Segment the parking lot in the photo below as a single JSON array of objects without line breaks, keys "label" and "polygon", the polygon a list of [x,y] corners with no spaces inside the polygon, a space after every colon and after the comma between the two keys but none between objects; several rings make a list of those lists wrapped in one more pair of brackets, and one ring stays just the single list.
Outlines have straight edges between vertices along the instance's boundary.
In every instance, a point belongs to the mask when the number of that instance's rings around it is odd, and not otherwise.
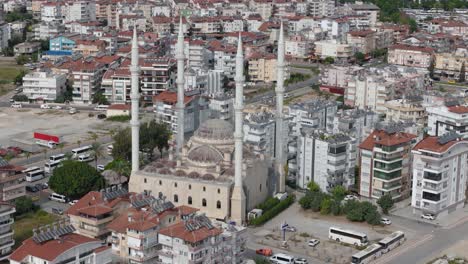
[{"label": "parking lot", "polygon": [[63,142],[68,143],[75,143],[79,141],[89,140],[91,132],[102,134],[108,133],[109,130],[114,129],[123,125],[122,123],[111,122],[100,120],[95,117],[88,117],[88,112],[78,112],[77,114],[71,115],[65,110],[37,109],[26,109],[0,108],[0,136],[0,146],[9,146],[12,139],[20,139],[32,142],[33,134],[36,131],[54,135],[61,137]]}]

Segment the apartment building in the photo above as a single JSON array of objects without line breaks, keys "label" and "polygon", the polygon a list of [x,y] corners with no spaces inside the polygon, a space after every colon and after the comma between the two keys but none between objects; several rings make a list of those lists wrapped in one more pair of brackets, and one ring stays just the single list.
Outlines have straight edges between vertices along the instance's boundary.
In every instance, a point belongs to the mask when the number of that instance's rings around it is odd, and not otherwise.
[{"label": "apartment building", "polygon": [[16,211],[15,207],[9,204],[5,203],[1,203],[0,206],[0,261],[6,261],[9,257],[13,249],[15,242],[13,235],[14,235],[13,227],[14,219],[13,215]]},{"label": "apartment building", "polygon": [[421,47],[413,46],[402,44],[395,44],[397,45],[390,46],[388,50],[388,63],[398,65],[415,67],[422,68],[427,68],[430,66],[433,59],[434,49],[427,47]]},{"label": "apartment building", "polygon": [[194,263],[230,263],[241,259],[245,241],[245,228],[231,225],[224,227],[217,227],[204,215],[194,215],[184,219],[180,222],[161,229],[158,238],[162,248],[159,252],[160,263],[165,264]]},{"label": "apartment building", "polygon": [[369,21],[369,25],[370,27],[375,26],[378,20],[380,13],[380,8],[377,6],[371,3],[365,3],[362,1],[357,1],[353,4],[348,4],[345,6],[352,10],[353,13],[359,16],[363,16],[367,18]]},{"label": "apartment building", "polygon": [[221,44],[219,45],[212,45],[208,48],[213,52],[214,65],[214,69],[217,70],[222,71],[224,76],[225,76],[233,80],[235,72],[235,57],[237,50],[235,46],[231,45],[225,45]]},{"label": "apartment building", "polygon": [[174,85],[173,75],[174,75],[176,71],[175,64],[175,60],[167,57],[159,57],[151,56],[140,60],[139,66],[141,71],[140,75],[141,89],[141,96],[143,101],[147,104],[151,104],[153,100],[153,96],[157,95],[157,94],[167,90]]},{"label": "apartment building", "polygon": [[101,240],[90,238],[72,232],[75,230],[70,224],[59,221],[48,226],[41,226],[38,230],[34,229],[34,235],[23,242],[21,246],[12,253],[9,257],[10,264],[32,264],[43,263],[50,264],[73,263],[102,264],[107,264],[112,263],[111,254],[111,250],[109,246],[103,245]]},{"label": "apartment building", "polygon": [[288,106],[288,116],[291,120],[290,121],[291,127],[290,136],[300,136],[302,128],[311,128],[321,130],[325,130],[329,131],[333,126],[333,120],[338,110],[338,104],[334,101],[316,99],[300,103],[296,103]]},{"label": "apartment building", "polygon": [[451,106],[443,105],[444,106],[427,107],[426,109],[428,116],[428,134],[432,136],[441,136],[451,131],[455,131],[456,132],[464,137],[468,137],[468,106],[459,105],[455,105]]},{"label": "apartment building", "polygon": [[308,16],[317,17],[328,17],[333,15],[335,10],[335,1],[333,0],[310,0],[306,2],[307,4],[307,14]]},{"label": "apartment building", "polygon": [[324,59],[328,57],[334,58],[336,62],[337,61],[344,62],[349,60],[354,54],[352,46],[346,43],[342,43],[335,40],[322,40],[315,42],[315,55],[320,59]]},{"label": "apartment building", "polygon": [[31,72],[27,74],[23,77],[23,93],[27,96],[30,101],[41,101],[54,102],[58,97],[62,95],[65,90],[66,86],[67,78],[66,74],[60,73],[52,73],[54,72],[43,70],[45,71],[37,71]]},{"label": "apartment building", "polygon": [[72,55],[73,50],[76,46],[76,41],[68,37],[62,36],[58,36],[49,40],[49,49],[52,54],[59,53],[59,54],[68,55]]},{"label": "apartment building", "polygon": [[358,145],[371,133],[375,126],[379,121],[379,117],[377,113],[370,110],[354,109],[348,109],[346,110],[339,110],[336,114],[333,119],[333,126],[328,128],[327,132],[329,133],[336,134],[343,133],[355,139]]},{"label": "apartment building", "polygon": [[71,1],[65,2],[62,13],[64,17],[64,22],[72,22],[76,21],[83,22],[96,21],[96,3],[94,0],[88,1],[78,0],[76,1]]},{"label": "apartment building", "polygon": [[[347,43],[353,47],[355,52],[360,52],[364,54],[369,54],[377,48],[376,43],[377,37],[376,39],[377,34],[375,31],[371,30],[363,30],[359,31],[354,31],[348,32],[347,37]],[[380,47],[378,48],[382,48],[384,47]]]},{"label": "apartment building", "polygon": [[[322,67],[320,71],[319,79],[321,86],[325,86],[329,87],[329,93],[330,92],[344,94],[346,93],[345,89],[348,87],[348,83],[357,75],[359,74],[359,72],[364,70],[364,68],[359,66],[355,66],[327,65],[329,66]],[[331,87],[337,91],[335,92],[330,89]]]},{"label": "apartment building", "polygon": [[412,161],[410,153],[415,140],[416,136],[412,134],[401,132],[401,128],[396,125],[391,125],[384,127],[378,127],[359,145],[360,155],[359,167],[360,173],[358,189],[360,196],[377,199],[386,194],[390,194],[392,198],[397,200],[409,197],[411,190]]},{"label": "apartment building", "polygon": [[15,199],[26,195],[24,177],[24,173],[22,173],[23,167],[12,165],[0,157],[0,190],[1,200],[7,202],[11,201]]},{"label": "apartment building", "polygon": [[210,65],[210,61],[212,61],[212,53],[207,50],[206,46],[204,41],[200,40],[192,40],[185,44],[185,54],[187,58],[187,65],[192,69],[199,72],[203,68],[208,68]]},{"label": "apartment building", "polygon": [[106,226],[111,223],[120,212],[126,209],[130,206],[129,194],[127,190],[123,188],[119,186],[109,187],[98,192],[93,190],[84,196],[75,204],[70,207],[66,212],[72,226],[76,229],[75,233],[87,237],[101,239],[105,239],[111,232]]},{"label": "apartment building", "polygon": [[402,99],[398,99],[385,102],[384,106],[387,110],[386,113],[386,117],[387,121],[392,121],[399,122],[397,121],[408,122],[413,122],[422,126],[426,125],[427,119],[427,115],[425,109],[422,105],[422,98],[418,97],[409,97]]},{"label": "apartment building", "polygon": [[233,109],[234,102],[234,98],[233,98],[222,93],[218,93],[220,94],[216,94],[209,99],[209,106],[210,114],[211,118],[221,119],[229,122],[233,120],[234,108]]},{"label": "apartment building", "polygon": [[276,65],[276,56],[273,54],[269,54],[261,53],[257,52],[248,57],[248,77],[250,81],[255,82],[259,82],[270,83],[276,80],[276,74],[277,70]]},{"label": "apartment building", "polygon": [[290,56],[296,59],[308,59],[312,54],[313,49],[312,44],[311,42],[302,35],[298,34],[290,36],[289,36],[287,40],[285,42],[285,55]]},{"label": "apartment building", "polygon": [[94,94],[100,90],[102,77],[104,73],[105,69],[105,65],[96,61],[94,58],[90,57],[82,60],[73,61],[71,69],[71,77],[73,85],[73,101],[84,104],[91,104],[93,99]]},{"label": "apartment building", "polygon": [[257,12],[261,16],[263,20],[268,20],[272,15],[274,10],[273,1],[265,0],[252,0],[254,1],[250,1],[249,6],[251,8]]},{"label": "apartment building", "polygon": [[193,33],[202,33],[204,34],[217,33],[221,32],[222,26],[222,22],[219,17],[191,17],[190,20]]},{"label": "apartment building", "polygon": [[55,37],[64,33],[65,33],[66,29],[64,24],[56,22],[44,23],[46,22],[40,22],[42,23],[34,24],[33,27],[33,39],[38,40],[47,40]]},{"label": "apartment building", "polygon": [[103,76],[101,84],[101,89],[104,91],[103,94],[109,102],[119,104],[124,104],[130,102],[131,84],[131,80],[129,68],[128,61],[124,60],[121,66],[117,68],[111,68],[106,71]]},{"label": "apartment building", "polygon": [[468,48],[459,48],[454,51],[443,53],[435,53],[435,65],[434,74],[445,80],[459,80],[460,75],[462,67],[462,65],[465,65],[465,76],[468,75]]},{"label": "apartment building", "polygon": [[102,40],[94,39],[78,39],[74,42],[76,46],[72,49],[74,53],[79,53],[83,55],[84,57],[89,56],[94,56],[98,54],[106,51],[106,42]]},{"label": "apartment building", "polygon": [[63,20],[62,9],[63,5],[59,2],[47,2],[42,4],[40,12],[41,12],[40,16],[42,22],[56,22],[61,23]]},{"label": "apartment building", "polygon": [[300,135],[297,139],[297,147],[296,164],[290,161],[288,165],[292,165],[293,169],[297,168],[297,172],[296,183],[299,188],[306,189],[308,184],[313,181],[319,185],[322,190],[327,192],[337,186],[342,186],[348,189],[354,185],[354,170],[356,163],[356,146],[355,139],[343,134],[329,134],[321,131],[308,128],[303,128]]},{"label": "apartment building", "polygon": [[413,158],[413,178],[412,199],[411,204],[414,212],[429,213],[437,215],[445,215],[459,209],[464,208],[466,186],[468,174],[468,141],[464,140],[455,132],[450,132],[438,137],[433,136],[426,137],[417,144],[412,150]]},{"label": "apartment building", "polygon": [[263,111],[259,112],[249,113],[245,116],[243,128],[244,142],[252,146],[252,150],[255,154],[268,156],[269,157],[274,157],[275,153],[275,132],[276,126],[275,117],[272,112]]}]

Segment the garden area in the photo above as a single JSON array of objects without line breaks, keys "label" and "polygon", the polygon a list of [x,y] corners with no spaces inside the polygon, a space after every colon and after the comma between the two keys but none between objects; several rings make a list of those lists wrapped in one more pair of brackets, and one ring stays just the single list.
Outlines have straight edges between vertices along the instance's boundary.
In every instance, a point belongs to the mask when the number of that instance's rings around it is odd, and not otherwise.
[{"label": "garden area", "polygon": [[272,197],[268,198],[266,201],[261,204],[257,206],[257,208],[263,210],[263,214],[260,216],[250,221],[249,224],[255,226],[259,226],[263,224],[277,215],[286,209],[292,204],[293,204],[295,200],[295,196],[291,194],[289,194],[289,196],[285,199],[281,201],[279,199]]}]

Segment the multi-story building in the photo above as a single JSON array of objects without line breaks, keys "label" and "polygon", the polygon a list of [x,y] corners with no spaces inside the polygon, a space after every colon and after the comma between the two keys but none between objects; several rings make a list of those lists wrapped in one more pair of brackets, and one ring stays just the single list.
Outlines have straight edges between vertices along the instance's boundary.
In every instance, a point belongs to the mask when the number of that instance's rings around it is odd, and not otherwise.
[{"label": "multi-story building", "polygon": [[427,107],[426,109],[428,116],[428,134],[432,136],[441,136],[448,132],[452,131],[456,132],[464,137],[468,137],[468,106],[453,105],[455,106],[443,106]]},{"label": "multi-story building", "polygon": [[58,36],[49,40],[49,51],[56,54],[71,55],[72,55],[73,50],[76,46],[76,41],[68,37],[62,36]]},{"label": "multi-story building", "polygon": [[328,17],[333,15],[334,13],[335,5],[335,1],[331,0],[310,0],[306,2],[307,4],[307,15],[313,17]]},{"label": "multi-story building", "polygon": [[285,54],[292,57],[296,59],[306,59],[310,57],[313,49],[312,45],[308,39],[307,39],[302,35],[297,34],[297,35],[290,36],[285,42]]},{"label": "multi-story building", "polygon": [[353,80],[354,76],[358,75],[360,71],[364,71],[364,68],[357,66],[350,66],[332,65],[321,68],[319,77],[320,79],[321,89],[328,88],[328,92],[331,92],[340,94],[344,94],[346,93],[345,89],[348,87],[348,83]]},{"label": "multi-story building", "polygon": [[0,261],[4,261],[8,259],[12,251],[15,241],[13,235],[14,234],[13,227],[14,220],[13,215],[16,211],[15,207],[9,204],[5,203],[1,203],[0,206]]},{"label": "multi-story building", "polygon": [[15,55],[15,56],[24,55],[31,55],[38,52],[41,48],[41,43],[39,42],[25,42],[17,44],[13,47]]},{"label": "multi-story building", "polygon": [[377,6],[371,3],[365,3],[362,1],[357,1],[353,4],[348,4],[347,7],[351,9],[353,13],[359,16],[363,16],[366,17],[369,21],[369,26],[375,26],[378,20],[380,12],[380,8]]},{"label": "multi-story building", "polygon": [[96,21],[96,3],[94,0],[88,1],[79,0],[77,1],[73,1],[65,2],[63,9],[64,22],[71,22],[76,21],[83,22]]},{"label": "multi-story building", "polygon": [[354,170],[356,163],[356,148],[355,139],[343,134],[329,134],[316,130],[308,128],[303,128],[300,135],[297,139],[297,153],[296,157],[297,171],[296,183],[299,188],[306,189],[308,184],[312,181],[318,184],[323,191],[329,191],[336,186],[343,186],[348,189],[354,185]]},{"label": "multi-story building", "polygon": [[391,64],[407,66],[422,68],[428,68],[433,60],[433,56],[434,52],[432,48],[426,47],[419,47],[401,44],[395,44],[397,45],[390,46],[388,50],[388,63]]},{"label": "multi-story building", "polygon": [[[375,31],[371,30],[362,30],[360,31],[354,31],[348,32],[347,39],[348,44],[352,46],[353,47],[355,52],[360,52],[364,54],[369,54],[377,48],[376,43],[376,37],[377,33]],[[382,47],[377,47],[380,48]]]},{"label": "multi-story building", "polygon": [[104,73],[101,84],[101,89],[104,90],[103,94],[109,102],[114,103],[119,103],[124,104],[130,102],[131,82],[130,73],[128,63],[128,61],[124,60],[121,66],[115,69],[110,68]]},{"label": "multi-story building", "polygon": [[61,23],[63,20],[62,7],[63,7],[62,3],[58,2],[47,2],[43,4],[42,3],[40,16],[42,22],[56,22]]},{"label": "multi-story building", "polygon": [[318,58],[323,59],[329,57],[333,58],[337,61],[348,61],[353,55],[353,49],[351,45],[344,43],[338,42],[334,40],[324,40],[320,41],[314,42],[315,46],[315,54]]},{"label": "multi-story building", "polygon": [[272,15],[274,10],[273,1],[265,0],[253,0],[255,1],[250,1],[249,6],[251,8],[257,12],[261,16],[263,20],[268,20]]},{"label": "multi-story building", "polygon": [[64,33],[65,33],[66,29],[64,24],[56,22],[44,23],[46,22],[41,22],[41,23],[33,25],[33,35],[35,40],[45,40],[53,38]]},{"label": "multi-story building", "polygon": [[369,135],[379,120],[379,117],[377,113],[369,110],[353,109],[346,110],[339,110],[336,114],[333,119],[333,129],[328,128],[327,132],[334,134],[343,133],[355,139],[358,145]]},{"label": "multi-story building", "polygon": [[105,69],[105,65],[94,60],[96,59],[90,57],[83,60],[80,60],[73,62],[73,66],[71,68],[71,74],[73,82],[73,101],[80,103],[89,104],[92,102],[94,94],[100,90],[102,77],[104,73]]},{"label": "multi-story building", "polygon": [[213,51],[214,67],[215,71],[216,70],[222,71],[225,76],[231,79],[234,78],[235,70],[235,63],[236,47],[232,45],[212,45],[209,49]]},{"label": "multi-story building", "polygon": [[153,57],[155,56],[142,59],[141,58],[139,63],[141,71],[140,77],[141,87],[141,92],[142,100],[147,104],[151,104],[153,100],[153,96],[157,95],[157,94],[167,90],[173,86],[173,75],[175,71],[175,60],[165,57]]},{"label": "multi-story building", "polygon": [[34,235],[23,242],[21,246],[17,249],[8,257],[11,264],[31,264],[42,263],[49,264],[72,263],[103,264],[107,264],[112,263],[111,254],[111,248],[103,244],[101,240],[95,239],[72,233],[75,229],[71,226],[60,222],[58,222],[46,227],[44,226],[38,230],[34,230]]},{"label": "multi-story building", "polygon": [[460,75],[461,71],[463,65],[465,65],[465,76],[468,76],[468,48],[459,48],[452,52],[442,53],[435,53],[435,65],[434,74],[445,80],[459,80]]},{"label": "multi-story building", "polygon": [[160,263],[167,264],[192,263],[230,263],[240,259],[245,242],[245,228],[231,225],[224,228],[217,227],[204,215],[193,215],[180,222],[161,229],[159,232],[158,240],[162,247],[159,253]]},{"label": "multi-story building", "polygon": [[268,83],[276,81],[276,70],[277,72],[276,63],[276,56],[273,54],[265,54],[257,52],[248,57],[248,72],[249,80],[253,82],[263,82]]},{"label": "multi-story building", "polygon": [[54,102],[58,97],[62,95],[66,87],[67,78],[66,74],[60,73],[54,73],[50,71],[35,71],[27,74],[23,77],[23,93],[27,96],[30,101],[43,101]]},{"label": "multi-story building", "polygon": [[359,146],[360,152],[360,160],[359,164],[360,172],[358,187],[359,194],[364,197],[377,199],[386,194],[390,194],[393,199],[401,199],[409,197],[411,190],[411,180],[412,170],[411,157],[410,153],[416,137],[415,135],[401,132],[399,126],[389,126],[375,129]]},{"label": "multi-story building", "polygon": [[106,42],[102,40],[93,39],[88,40],[84,39],[79,39],[75,41],[76,46],[72,49],[74,53],[79,53],[86,57],[87,56],[94,56],[99,53],[105,52],[106,50]]},{"label": "multi-story building", "polygon": [[291,126],[291,130],[290,135],[295,136],[300,136],[302,128],[311,128],[321,130],[325,130],[330,131],[333,126],[333,120],[338,110],[338,105],[335,101],[319,100],[312,100],[302,103],[298,103],[288,106],[288,114],[289,118],[291,118],[290,122]]},{"label": "multi-story building", "polygon": [[86,237],[104,239],[112,232],[107,227],[108,224],[112,222],[119,213],[130,206],[129,197],[130,195],[126,189],[115,186],[115,187],[104,189],[99,192],[95,191],[90,192],[84,196],[75,204],[68,209],[66,213],[70,220],[71,225],[76,229],[76,233]]},{"label": "multi-story building", "polygon": [[243,128],[244,134],[244,141],[252,146],[253,146],[252,151],[256,154],[262,154],[270,157],[274,157],[275,153],[275,134],[276,124],[274,115],[270,112],[266,111],[261,111],[263,112],[250,113],[245,116],[244,124]]},{"label": "multi-story building", "polygon": [[0,157],[0,195],[1,200],[7,202],[26,195],[24,177],[24,173],[22,173],[23,167],[12,165],[7,162],[2,158]]},{"label": "multi-story building", "polygon": [[228,122],[232,121],[234,111],[233,106],[234,102],[234,98],[233,98],[221,93],[215,95],[209,99],[209,104],[210,114],[211,118],[222,119],[220,120],[228,121]]},{"label": "multi-story building", "polygon": [[222,24],[220,18],[216,17],[192,17],[191,19],[190,17],[191,27],[194,33],[204,33],[202,34],[219,33],[222,29]]},{"label": "multi-story building", "polygon": [[386,109],[386,117],[387,121],[392,121],[399,122],[397,121],[408,122],[413,122],[418,124],[422,126],[426,124],[427,120],[427,117],[425,109],[421,104],[423,98],[413,98],[409,97],[404,99],[398,99],[385,102],[384,106]]},{"label": "multi-story building", "polygon": [[454,132],[451,132],[438,137],[430,136],[425,138],[418,143],[413,149],[413,177],[412,200],[411,204],[415,212],[420,211],[437,215],[443,215],[464,207],[467,178],[468,176],[468,141],[460,139],[460,136]]},{"label": "multi-story building", "polygon": [[212,53],[207,50],[205,46],[205,42],[201,40],[192,40],[187,43],[184,46],[186,50],[185,49],[185,54],[187,58],[187,65],[194,70],[197,71],[201,70],[203,68],[210,66],[209,63],[213,59],[212,57]]}]

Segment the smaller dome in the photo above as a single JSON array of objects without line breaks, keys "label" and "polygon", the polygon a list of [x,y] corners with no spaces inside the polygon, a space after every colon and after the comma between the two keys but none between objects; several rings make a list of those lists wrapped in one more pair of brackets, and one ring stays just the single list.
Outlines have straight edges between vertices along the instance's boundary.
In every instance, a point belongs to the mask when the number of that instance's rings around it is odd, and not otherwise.
[{"label": "smaller dome", "polygon": [[189,178],[199,178],[200,176],[200,174],[194,171],[192,173],[191,171],[188,175]]},{"label": "smaller dome", "polygon": [[215,149],[209,146],[205,145],[202,145],[195,148],[188,153],[188,159],[193,160],[191,161],[206,163],[217,163],[223,160],[223,157],[221,153]]},{"label": "smaller dome", "polygon": [[176,171],[175,171],[174,175],[179,177],[184,176],[187,174],[182,170],[178,170]]},{"label": "smaller dome", "polygon": [[216,178],[211,174],[207,174],[209,173],[205,174],[202,176],[203,181],[204,180],[213,180]]},{"label": "smaller dome", "polygon": [[233,139],[233,133],[234,129],[232,125],[228,122],[220,119],[209,119],[200,125],[198,129],[195,133],[195,136],[206,139],[211,140],[218,140]]}]

